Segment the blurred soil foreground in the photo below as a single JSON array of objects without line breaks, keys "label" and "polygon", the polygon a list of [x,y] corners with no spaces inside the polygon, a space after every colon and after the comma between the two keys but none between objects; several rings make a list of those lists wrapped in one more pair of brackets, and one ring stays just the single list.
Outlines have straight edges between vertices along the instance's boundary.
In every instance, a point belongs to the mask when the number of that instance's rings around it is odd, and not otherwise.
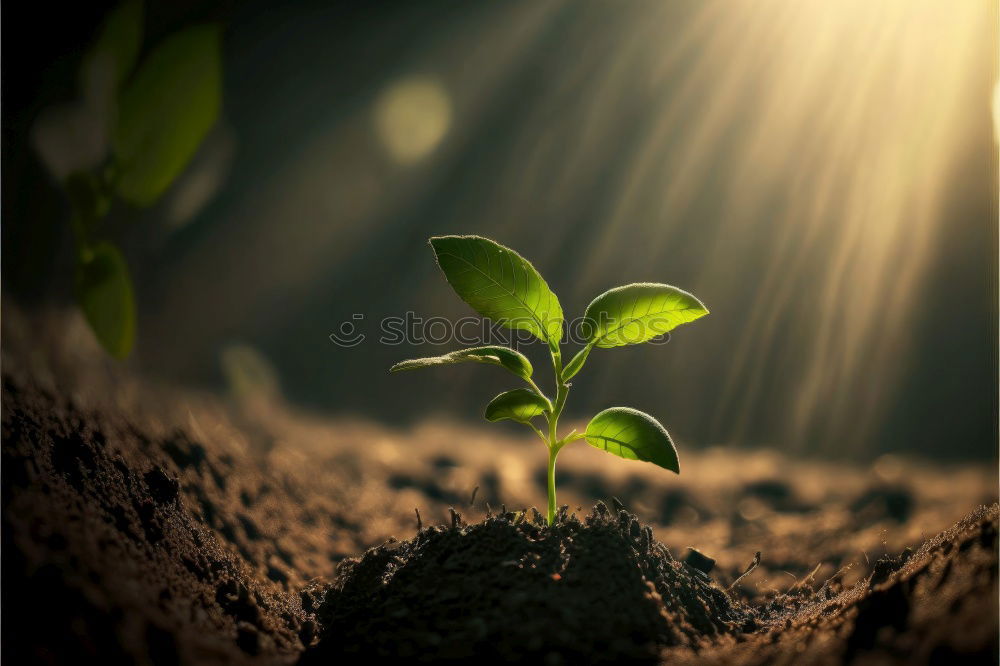
[{"label": "blurred soil foreground", "polygon": [[[237,400],[146,382],[74,338],[80,323],[60,325],[6,311],[2,324],[3,655],[10,664],[76,664],[91,656],[109,664],[326,664],[348,659],[490,659],[552,664],[630,661],[688,664],[997,663],[997,489],[995,472],[983,465],[939,465],[886,455],[868,466],[797,460],[767,451],[681,449],[680,477],[648,465],[615,460],[582,444],[567,448],[559,458],[560,502],[567,505],[555,527],[546,528],[531,507],[545,502],[544,453],[537,441],[435,420],[405,432],[357,419],[331,419],[298,412],[276,401]],[[58,340],[38,332],[60,330]]]}]

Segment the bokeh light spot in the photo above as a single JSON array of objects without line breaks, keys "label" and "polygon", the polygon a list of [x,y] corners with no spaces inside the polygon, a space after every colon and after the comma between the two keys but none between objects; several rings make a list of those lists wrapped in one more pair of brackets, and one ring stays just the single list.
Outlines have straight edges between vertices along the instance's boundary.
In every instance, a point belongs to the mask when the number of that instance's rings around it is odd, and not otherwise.
[{"label": "bokeh light spot", "polygon": [[376,129],[380,140],[392,159],[403,166],[415,163],[433,152],[445,136],[451,123],[452,110],[449,96],[442,84],[431,78],[420,76],[412,76],[395,81],[385,88],[379,96],[374,109]]}]

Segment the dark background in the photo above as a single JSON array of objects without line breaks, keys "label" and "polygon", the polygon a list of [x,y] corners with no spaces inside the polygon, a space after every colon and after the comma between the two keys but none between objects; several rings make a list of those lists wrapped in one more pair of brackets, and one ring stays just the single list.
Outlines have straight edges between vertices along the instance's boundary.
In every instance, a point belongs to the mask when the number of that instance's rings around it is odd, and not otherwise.
[{"label": "dark background", "polygon": [[[139,301],[139,339],[129,364],[153,377],[192,385],[225,386],[220,357],[232,344],[248,345],[274,368],[285,396],[294,403],[337,414],[357,413],[405,425],[432,413],[472,418],[490,397],[510,384],[499,371],[475,366],[391,376],[385,371],[395,360],[450,350],[458,345],[378,345],[378,320],[406,313],[455,318],[469,313],[439,275],[425,241],[431,234],[480,233],[512,246],[536,264],[573,318],[602,290],[631,281],[663,281],[691,290],[711,308],[711,316],[676,331],[669,344],[596,351],[575,384],[568,413],[577,418],[614,404],[632,405],[660,417],[685,445],[768,445],[802,454],[864,458],[895,450],[946,458],[994,459],[997,451],[997,152],[989,107],[996,71],[996,8],[989,3],[963,3],[943,11],[932,3],[833,3],[821,8],[788,0],[763,8],[752,2],[525,2],[153,3],[147,7],[145,48],[179,27],[210,19],[224,23],[224,116],[190,169],[213,194],[202,206],[184,209],[184,195],[200,181],[182,179],[164,201],[146,212],[115,208],[110,226],[127,250]],[[25,3],[3,8],[3,296],[29,308],[71,304],[71,256],[66,203],[32,149],[30,128],[43,108],[74,99],[80,56],[111,4],[49,8]],[[388,90],[410,79],[440,92],[449,110],[441,140],[411,162],[393,156],[375,118]],[[358,312],[367,341],[348,350],[327,337]],[[543,348],[527,349],[547,387]]]}]

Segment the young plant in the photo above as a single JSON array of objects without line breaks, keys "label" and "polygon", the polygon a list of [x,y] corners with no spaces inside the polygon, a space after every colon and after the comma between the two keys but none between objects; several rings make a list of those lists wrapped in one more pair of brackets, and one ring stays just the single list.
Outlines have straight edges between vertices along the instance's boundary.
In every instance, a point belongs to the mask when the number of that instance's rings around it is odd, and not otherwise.
[{"label": "young plant", "polygon": [[[487,363],[503,367],[526,382],[529,388],[518,388],[497,395],[486,407],[485,418],[492,422],[509,419],[529,426],[548,447],[548,525],[554,522],[556,510],[555,465],[558,453],[565,445],[579,440],[623,458],[650,462],[679,474],[677,451],[666,429],[652,416],[628,407],[611,407],[594,416],[582,434],[573,430],[560,438],[558,425],[571,385],[569,380],[580,372],[593,348],[609,348],[646,342],[709,312],[695,296],[670,285],[654,283],[637,283],[614,288],[593,299],[584,315],[585,346],[564,366],[560,348],[563,326],[563,311],[557,298],[532,264],[513,250],[480,236],[442,236],[429,239],[438,263],[455,292],[477,312],[509,328],[526,331],[548,345],[554,371],[555,397],[549,398],[532,379],[533,367],[527,358],[515,350],[500,346],[483,346],[456,351],[440,356],[402,361],[391,368],[391,372],[466,362]],[[543,416],[547,426],[543,432],[532,420]]]}]

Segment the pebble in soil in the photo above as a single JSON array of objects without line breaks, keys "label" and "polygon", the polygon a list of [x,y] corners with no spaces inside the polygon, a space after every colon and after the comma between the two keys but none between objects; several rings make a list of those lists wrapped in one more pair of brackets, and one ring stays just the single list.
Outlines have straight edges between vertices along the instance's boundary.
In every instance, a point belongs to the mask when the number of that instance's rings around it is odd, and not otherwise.
[{"label": "pebble in soil", "polygon": [[451,527],[430,527],[406,542],[390,542],[369,550],[361,558],[347,561],[318,609],[319,641],[303,655],[303,664],[325,663],[350,654],[425,660],[460,659],[489,654],[493,660],[548,663],[639,661],[655,662],[661,647],[685,645],[695,647],[720,635],[750,632],[758,627],[755,611],[725,594],[704,572],[674,558],[631,513],[598,504],[582,521],[561,511],[557,522],[549,528],[537,512],[503,512],[477,524],[465,525],[456,514]]}]

